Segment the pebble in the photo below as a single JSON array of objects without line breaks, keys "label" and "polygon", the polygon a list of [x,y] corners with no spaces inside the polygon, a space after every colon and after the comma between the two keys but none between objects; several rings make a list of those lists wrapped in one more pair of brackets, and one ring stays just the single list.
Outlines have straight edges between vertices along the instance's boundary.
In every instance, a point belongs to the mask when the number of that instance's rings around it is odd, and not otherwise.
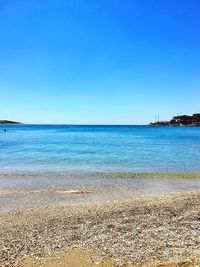
[{"label": "pebble", "polygon": [[52,255],[57,252],[62,251],[67,251],[73,248],[87,248],[99,253],[103,257],[110,257],[121,264],[129,262],[136,263],[145,263],[153,260],[161,263],[166,262],[180,262],[187,257],[189,259],[200,259],[200,220],[196,219],[200,217],[200,192],[193,193],[183,193],[157,197],[144,197],[136,199],[121,200],[105,202],[50,207],[46,209],[34,209],[1,213],[0,220],[0,266],[17,266],[19,262],[28,258],[41,259],[46,255]]}]

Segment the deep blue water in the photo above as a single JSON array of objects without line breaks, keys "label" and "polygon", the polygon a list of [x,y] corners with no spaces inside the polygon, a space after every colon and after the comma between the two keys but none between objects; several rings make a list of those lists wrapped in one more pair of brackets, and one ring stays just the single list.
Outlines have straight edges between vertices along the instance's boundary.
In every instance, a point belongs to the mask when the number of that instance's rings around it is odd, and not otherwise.
[{"label": "deep blue water", "polygon": [[[0,173],[21,172],[44,171],[81,171],[85,172],[90,171],[114,171],[153,172],[200,172],[200,127],[159,127],[137,126],[81,126],[59,125],[22,125],[16,126],[0,125]],[[6,133],[2,130],[6,128]]]}]

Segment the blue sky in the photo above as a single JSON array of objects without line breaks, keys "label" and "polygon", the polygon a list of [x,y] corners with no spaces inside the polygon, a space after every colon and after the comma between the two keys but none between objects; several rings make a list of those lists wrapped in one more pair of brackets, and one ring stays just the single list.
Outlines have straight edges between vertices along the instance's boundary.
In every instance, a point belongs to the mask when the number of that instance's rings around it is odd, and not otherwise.
[{"label": "blue sky", "polygon": [[154,116],[159,113],[162,120],[168,119],[174,114],[180,112],[190,114],[200,111],[200,0],[78,0],[0,0],[0,118],[22,121],[28,123],[110,124],[142,124],[154,120]]}]

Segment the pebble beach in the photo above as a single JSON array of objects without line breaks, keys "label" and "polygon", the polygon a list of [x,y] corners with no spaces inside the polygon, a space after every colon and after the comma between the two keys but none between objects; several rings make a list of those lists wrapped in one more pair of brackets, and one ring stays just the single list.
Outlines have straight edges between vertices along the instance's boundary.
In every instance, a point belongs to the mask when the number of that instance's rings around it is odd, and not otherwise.
[{"label": "pebble beach", "polygon": [[94,251],[99,254],[101,259],[108,258],[112,258],[117,266],[121,266],[128,263],[139,264],[150,262],[160,263],[172,263],[191,262],[198,265],[200,257],[200,191],[169,194],[161,196],[145,196],[136,198],[120,200],[105,201],[81,204],[51,206],[47,208],[40,208],[2,212],[0,218],[0,266],[20,266],[28,259],[39,260],[41,263],[45,261],[45,255],[51,256],[61,252],[66,252],[74,248],[87,249]]},{"label": "pebble beach", "polygon": [[[194,266],[199,264],[200,254],[200,138],[198,127],[158,127],[123,125],[21,125],[6,125],[1,127],[0,166],[0,267],[40,267],[111,267],[116,266],[131,267],[135,264],[165,264],[179,264],[190,263]],[[86,260],[86,265],[79,261],[76,265],[72,265],[71,252],[78,261],[80,255],[90,255],[91,265]],[[56,258],[57,263],[52,266],[50,262]],[[112,264],[103,264],[110,259]],[[181,267],[186,265],[176,265]]]}]

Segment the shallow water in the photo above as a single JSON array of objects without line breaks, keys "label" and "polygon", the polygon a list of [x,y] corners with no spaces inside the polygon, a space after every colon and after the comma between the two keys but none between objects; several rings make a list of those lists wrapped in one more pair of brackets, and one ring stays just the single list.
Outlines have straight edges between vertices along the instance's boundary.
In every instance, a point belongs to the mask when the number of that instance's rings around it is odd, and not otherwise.
[{"label": "shallow water", "polygon": [[[0,127],[0,211],[15,209],[46,206],[53,204],[74,203],[88,201],[94,201],[139,196],[143,195],[196,190],[200,189],[200,127],[159,127],[137,126],[94,126],[32,125],[6,126],[7,131],[3,131],[5,125]],[[86,190],[91,193],[84,195],[73,195],[66,192],[71,189]]]},{"label": "shallow water", "polygon": [[[165,194],[175,192],[195,191],[200,189],[200,174],[188,173],[190,174],[174,173],[142,173],[75,173],[43,172],[45,173],[0,174],[0,211],[5,211],[26,208],[45,207],[50,205],[71,204],[83,202],[100,201],[105,201],[109,200],[143,196],[148,195],[154,195]],[[69,193],[71,190],[86,191],[88,194],[75,194]]]}]

